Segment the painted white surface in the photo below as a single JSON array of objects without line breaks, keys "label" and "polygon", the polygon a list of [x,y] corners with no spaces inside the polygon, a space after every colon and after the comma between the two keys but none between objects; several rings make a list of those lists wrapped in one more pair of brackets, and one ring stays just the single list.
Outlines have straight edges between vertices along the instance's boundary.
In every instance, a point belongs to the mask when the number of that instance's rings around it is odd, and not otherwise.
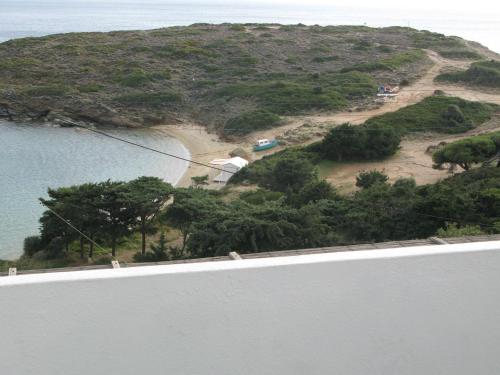
[{"label": "painted white surface", "polygon": [[198,375],[317,375],[335,374],[350,375],[424,375],[499,374],[500,368],[500,242],[481,243],[249,260],[7,277],[0,278],[0,373],[8,375],[153,374]]}]

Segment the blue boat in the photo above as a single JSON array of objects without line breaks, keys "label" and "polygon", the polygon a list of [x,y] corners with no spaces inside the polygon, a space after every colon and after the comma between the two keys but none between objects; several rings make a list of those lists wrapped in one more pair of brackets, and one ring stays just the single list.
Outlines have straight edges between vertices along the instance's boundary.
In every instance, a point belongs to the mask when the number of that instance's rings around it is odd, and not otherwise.
[{"label": "blue boat", "polygon": [[266,150],[271,149],[275,147],[279,144],[277,140],[273,140],[271,141],[267,139],[260,139],[262,140],[258,140],[254,146],[253,150],[257,152]]}]

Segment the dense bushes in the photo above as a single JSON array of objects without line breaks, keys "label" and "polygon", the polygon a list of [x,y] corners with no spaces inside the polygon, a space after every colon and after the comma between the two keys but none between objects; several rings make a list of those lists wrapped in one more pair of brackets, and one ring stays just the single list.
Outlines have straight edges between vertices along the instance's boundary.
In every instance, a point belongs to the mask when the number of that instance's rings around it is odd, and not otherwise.
[{"label": "dense bushes", "polygon": [[162,92],[147,92],[133,93],[122,95],[114,99],[116,100],[114,101],[124,104],[132,106],[163,107],[170,106],[182,102],[182,97],[179,93],[175,92],[167,91]]},{"label": "dense bushes", "polygon": [[455,59],[481,59],[482,56],[476,52],[471,50],[463,49],[452,49],[450,50],[439,50],[438,53],[442,56],[446,58]]},{"label": "dense bushes", "polygon": [[366,74],[358,72],[351,72],[343,74],[334,73],[288,76],[279,79],[258,81],[225,86],[215,92],[215,98],[238,99],[250,99],[256,101],[261,109],[281,115],[289,115],[298,114],[313,110],[337,110],[345,107],[348,99],[363,97],[374,92],[377,87],[372,77]]},{"label": "dense bushes", "polygon": [[315,156],[314,154],[298,149],[288,149],[263,158],[242,169],[231,177],[229,183],[234,184],[249,182],[271,190],[284,192],[288,189],[295,190],[310,181],[316,179],[317,173],[312,161]]},{"label": "dense bushes", "polygon": [[[436,49],[440,50],[445,49],[465,49],[466,47],[465,41],[459,38],[451,36],[449,37],[443,34],[431,32],[426,30],[416,31],[410,29],[407,31],[411,31],[410,38],[414,47],[418,48],[431,49]],[[398,31],[401,32],[401,27]]]},{"label": "dense bushes", "polygon": [[343,73],[354,71],[364,72],[385,71],[394,71],[403,66],[409,64],[415,63],[420,61],[424,59],[426,55],[422,50],[414,50],[397,54],[385,59],[380,61],[363,63],[355,65],[351,67],[342,68],[341,72],[345,72]]},{"label": "dense bushes", "polygon": [[29,257],[33,256],[36,253],[42,250],[43,248],[43,244],[42,240],[40,236],[32,236],[25,238],[23,248],[23,254]]},{"label": "dense bushes", "polygon": [[496,155],[500,153],[500,133],[495,133],[477,136],[460,140],[444,146],[438,150],[433,155],[433,160],[435,164],[434,168],[440,168],[445,164],[450,164],[451,166],[458,165],[467,171],[475,164],[484,162]]},{"label": "dense bushes", "polygon": [[46,86],[37,86],[26,89],[22,93],[30,97],[55,96],[60,96],[65,94],[69,91],[68,87],[60,85],[48,85]]},{"label": "dense bushes", "polygon": [[340,93],[332,89],[315,90],[315,86],[286,81],[276,81],[274,82],[262,82],[247,84],[241,84],[228,86],[218,91],[217,95],[222,97],[233,98],[249,98],[257,100],[261,108],[280,115],[295,114],[314,109],[321,110],[334,110],[342,108],[346,105],[346,102]]},{"label": "dense bushes", "polygon": [[131,87],[140,87],[145,85],[150,82],[164,80],[171,78],[170,71],[167,69],[157,72],[148,72],[141,69],[133,69],[133,70],[122,72],[116,75],[115,80],[120,84],[124,86]]},{"label": "dense bushes", "polygon": [[224,135],[228,136],[233,135],[244,135],[252,132],[258,130],[270,128],[281,123],[281,119],[280,116],[265,110],[256,110],[254,111],[246,112],[230,119],[225,123],[223,130]]},{"label": "dense bushes", "polygon": [[323,63],[328,62],[335,61],[339,59],[337,56],[317,56],[312,59],[312,62],[319,63]]},{"label": "dense bushes", "polygon": [[388,113],[368,120],[365,124],[370,126],[377,125],[383,127],[390,127],[398,130],[402,136],[408,132],[430,131],[441,133],[460,133],[471,129],[481,124],[490,119],[492,115],[499,107],[495,105],[469,101],[455,97],[439,96],[433,96],[427,98],[416,104],[401,109],[395,112]]},{"label": "dense bushes", "polygon": [[374,126],[355,126],[348,124],[344,124],[331,130],[319,145],[314,148],[319,151],[323,158],[339,161],[362,160],[370,160],[383,158],[391,155],[395,153],[399,146],[400,138],[398,131],[390,127]]},{"label": "dense bushes", "polygon": [[472,64],[470,68],[465,71],[448,73],[444,73],[436,77],[436,81],[443,81],[461,83],[467,83],[477,85],[497,88],[500,87],[500,61],[490,60],[492,61],[483,61]]},{"label": "dense bushes", "polygon": [[388,180],[388,176],[384,175],[383,173],[376,170],[372,170],[374,171],[365,171],[360,173],[356,178],[356,186],[362,188],[369,188],[376,184],[381,183],[386,183]]},{"label": "dense bushes", "polygon": [[[500,168],[479,168],[447,179],[436,184],[417,187],[413,179],[401,179],[390,185],[382,174],[351,196],[339,196],[325,181],[309,181],[280,198],[268,200],[261,199],[251,204],[237,200],[231,203],[218,202],[215,196],[206,196],[215,208],[210,215],[204,215],[191,226],[191,232],[187,242],[187,249],[198,256],[224,255],[231,251],[249,252],[288,249],[365,242],[424,238],[435,234],[441,228],[448,229],[453,225],[459,232],[470,233],[470,227],[479,228],[485,233],[500,233]],[[253,193],[259,196],[267,196],[264,190]]]}]

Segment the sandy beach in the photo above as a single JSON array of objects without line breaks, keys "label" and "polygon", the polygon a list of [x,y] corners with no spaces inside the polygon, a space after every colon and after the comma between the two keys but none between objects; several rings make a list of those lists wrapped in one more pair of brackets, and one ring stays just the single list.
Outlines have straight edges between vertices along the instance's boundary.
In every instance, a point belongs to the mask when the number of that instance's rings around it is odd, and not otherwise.
[{"label": "sandy beach", "polygon": [[[176,124],[174,125],[163,125],[155,126],[154,129],[162,132],[166,135],[176,138],[189,150],[191,161],[207,164],[214,159],[230,158],[229,153],[240,145],[229,143],[220,140],[217,135],[208,133],[205,127],[199,125],[189,124]],[[186,171],[177,184],[178,187],[187,187],[191,185],[191,178],[197,176],[203,176],[209,174],[211,168],[193,163],[190,163]]]}]

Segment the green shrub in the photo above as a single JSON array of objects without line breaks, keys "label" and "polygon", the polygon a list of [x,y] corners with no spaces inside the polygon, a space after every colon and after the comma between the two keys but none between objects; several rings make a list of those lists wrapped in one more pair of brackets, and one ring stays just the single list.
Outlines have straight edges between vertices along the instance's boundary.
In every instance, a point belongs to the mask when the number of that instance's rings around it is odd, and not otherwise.
[{"label": "green shrub", "polygon": [[254,131],[273,127],[281,123],[281,119],[280,116],[265,110],[256,110],[254,111],[246,112],[228,120],[224,126],[223,131],[224,135],[242,135],[250,133]]},{"label": "green shrub", "polygon": [[29,68],[39,65],[41,63],[39,60],[32,58],[5,58],[1,60],[0,61],[0,70],[12,70],[16,71],[20,69]]},{"label": "green shrub", "polygon": [[182,97],[180,93],[169,91],[162,91],[164,92],[140,93],[132,93],[119,96],[115,98],[115,101],[124,104],[135,106],[164,107],[172,105],[177,104],[182,102]]},{"label": "green shrub", "polygon": [[388,127],[383,127],[376,125],[353,126],[349,124],[344,124],[331,130],[319,145],[313,146],[313,149],[318,150],[323,157],[330,160],[341,161],[364,160],[370,160],[383,158],[394,154],[399,146],[400,140],[400,136],[395,129]]},{"label": "green shrub", "polygon": [[134,253],[134,261],[139,262],[158,262],[170,260],[168,253],[167,240],[165,234],[161,233],[159,240],[157,244],[151,244],[150,250],[143,254],[140,252]]},{"label": "green shrub", "polygon": [[381,46],[377,46],[377,50],[379,50],[381,52],[385,53],[389,53],[393,52],[393,48],[387,45],[379,45]]},{"label": "green shrub", "polygon": [[364,63],[358,64],[348,67],[341,69],[341,72],[344,73],[355,71],[364,72],[385,71],[392,71],[391,67],[381,62],[371,62],[369,63]]},{"label": "green shrub", "polygon": [[43,249],[43,244],[42,240],[40,236],[31,236],[24,239],[23,254],[28,257],[32,256]]},{"label": "green shrub", "polygon": [[[431,131],[441,133],[460,133],[471,129],[489,120],[498,107],[496,105],[467,101],[463,99],[455,97],[437,96],[433,96],[427,98],[416,104],[401,109],[395,112],[388,113],[368,120],[366,125],[377,125],[383,127],[391,127],[398,130],[402,136],[408,132]],[[455,106],[462,114],[462,119],[450,117],[450,106]]]},{"label": "green shrub", "polygon": [[[277,165],[283,160],[291,165],[298,159],[307,161],[306,165],[307,167],[311,166],[310,169],[306,168],[306,173],[311,177],[313,176],[308,173],[316,174],[315,170],[312,166],[312,162],[315,156],[313,153],[306,152],[300,149],[287,149],[271,155],[263,157],[263,158],[252,163],[235,174],[230,180],[230,184],[235,184],[247,182],[257,184],[262,187],[273,190],[277,190],[276,176],[274,176],[274,172],[278,169]],[[305,179],[303,182],[306,183]]]},{"label": "green shrub", "polygon": [[456,237],[477,236],[484,235],[486,234],[479,225],[470,225],[460,226],[456,223],[446,223],[446,228],[441,228],[437,231],[436,236],[444,238]]},{"label": "green shrub", "polygon": [[343,108],[346,104],[344,98],[335,90],[329,89],[320,94],[314,92],[314,86],[287,81],[275,81],[273,82],[259,82],[248,84],[242,84],[227,86],[219,90],[216,95],[220,97],[235,98],[248,98],[257,100],[261,107],[270,112],[282,115],[291,114],[296,114],[315,109],[320,110],[333,110]]},{"label": "green shrub", "polygon": [[356,178],[356,186],[364,189],[369,188],[376,184],[381,183],[385,183],[389,180],[388,176],[377,170],[373,170],[371,171],[365,171],[360,173]]},{"label": "green shrub", "polygon": [[356,40],[354,43],[353,49],[356,50],[364,51],[370,49],[373,45],[373,43],[368,40],[364,40],[362,39],[360,40]]},{"label": "green shrub", "polygon": [[240,31],[238,32],[244,31],[246,30],[245,26],[240,24],[233,24],[229,26],[229,30],[234,31]]},{"label": "green shrub", "polygon": [[489,87],[500,88],[500,61],[492,60],[490,61],[485,61],[473,63],[470,68],[465,71],[439,74],[436,78],[437,81],[459,82]]},{"label": "green shrub", "polygon": [[419,50],[407,51],[409,52],[399,53],[390,57],[377,62],[369,62],[358,64],[348,67],[344,68],[340,71],[345,73],[352,71],[368,72],[381,71],[394,71],[400,68],[405,65],[415,63],[423,60],[426,56],[425,51]]},{"label": "green shrub", "polygon": [[80,85],[77,87],[78,91],[79,91],[83,93],[91,93],[100,92],[103,88],[104,90],[104,86],[97,84],[93,83],[89,83],[89,84]]},{"label": "green shrub", "polygon": [[122,73],[118,75],[116,79],[121,85],[129,87],[138,87],[143,86],[153,81],[169,79],[171,78],[171,72],[167,69],[162,71],[154,72],[147,72],[141,69],[136,69],[126,73]]},{"label": "green shrub", "polygon": [[182,42],[178,42],[163,46],[154,50],[154,54],[160,57],[166,57],[176,59],[186,59],[204,57],[217,57],[217,53],[211,50],[210,50],[209,46],[200,46],[198,41],[191,40],[186,40]]},{"label": "green shrub", "polygon": [[257,64],[258,63],[258,59],[249,55],[243,55],[239,56],[233,57],[229,59],[229,64],[238,66],[239,67],[253,66]]},{"label": "green shrub", "polygon": [[486,134],[460,140],[446,145],[436,151],[433,155],[434,167],[436,168],[440,168],[445,164],[457,165],[461,166],[464,170],[468,170],[475,164],[484,162],[500,152],[500,132],[498,133]]},{"label": "green shrub", "polygon": [[54,96],[61,96],[66,94],[69,90],[67,87],[59,85],[50,85],[46,86],[37,86],[26,89],[22,92],[23,94],[31,97]]},{"label": "green shrub", "polygon": [[411,41],[413,46],[419,48],[429,49],[434,49],[438,50],[446,48],[447,49],[462,49],[466,47],[465,43],[462,39],[455,37],[448,37],[443,34],[430,32],[431,31],[421,30],[423,31],[414,32],[410,36]]},{"label": "green shrub", "polygon": [[320,77],[320,82],[321,86],[329,90],[337,90],[344,98],[349,99],[360,98],[372,95],[376,91],[378,86],[372,77],[368,74],[356,71],[345,73],[322,74]]},{"label": "green shrub", "polygon": [[312,62],[319,63],[323,63],[328,62],[335,61],[339,59],[338,56],[317,56],[312,59]]},{"label": "green shrub", "polygon": [[261,205],[267,202],[273,202],[278,200],[282,198],[284,194],[280,192],[266,190],[264,189],[259,189],[255,191],[247,191],[242,193],[239,198],[246,202],[250,204],[257,205]]},{"label": "green shrub", "polygon": [[481,55],[474,51],[465,49],[456,49],[454,50],[439,50],[438,53],[442,56],[446,58],[455,59],[481,59],[482,57]]}]

